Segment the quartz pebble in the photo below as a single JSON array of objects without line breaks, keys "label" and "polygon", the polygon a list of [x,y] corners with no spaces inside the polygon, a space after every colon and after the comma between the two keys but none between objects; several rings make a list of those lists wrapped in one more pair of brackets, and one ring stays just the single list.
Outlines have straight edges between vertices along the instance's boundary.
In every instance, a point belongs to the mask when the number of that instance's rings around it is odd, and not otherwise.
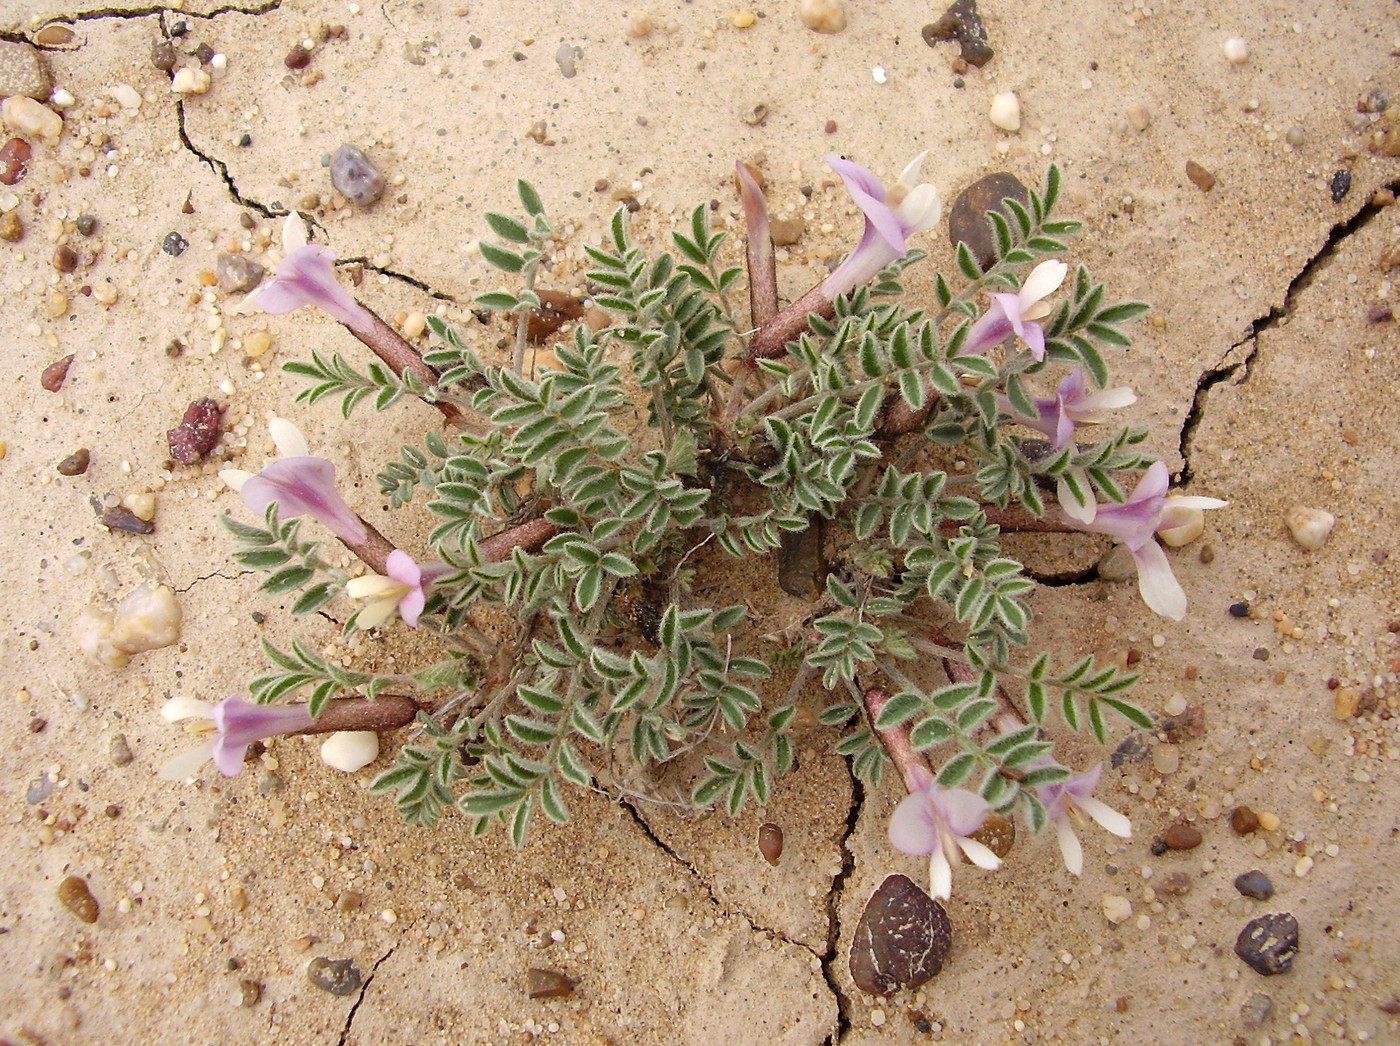
[{"label": "quartz pebble", "polygon": [[1248,59],[1248,46],[1245,38],[1238,36],[1233,36],[1224,41],[1222,48],[1226,58],[1232,65],[1240,66],[1246,63]]},{"label": "quartz pebble", "polygon": [[236,293],[252,291],[261,281],[265,271],[262,265],[239,254],[219,253],[216,263],[216,276],[221,290],[227,293]]},{"label": "quartz pebble", "polygon": [[123,109],[133,111],[139,110],[143,100],[139,92],[129,84],[119,83],[111,88],[111,95]]},{"label": "quartz pebble", "polygon": [[39,102],[26,96],[16,95],[6,98],[0,106],[0,117],[5,125],[22,136],[43,138],[47,143],[52,144],[58,141],[64,126],[63,118]]},{"label": "quartz pebble", "polygon": [[841,33],[847,25],[844,3],[840,0],[801,0],[799,7],[799,17],[805,27],[816,32],[828,34]]},{"label": "quartz pebble", "polygon": [[80,613],[74,624],[73,634],[81,651],[92,660],[111,668],[124,667],[135,654],[170,646],[179,640],[182,615],[173,591],[169,587],[146,582],[131,591],[114,608],[100,603],[91,604]]},{"label": "quartz pebble", "polygon": [[1139,102],[1129,106],[1126,114],[1129,125],[1135,130],[1140,132],[1146,130],[1150,127],[1152,119],[1151,114],[1147,107]]},{"label": "quartz pebble", "polygon": [[994,95],[989,112],[989,118],[996,127],[1009,132],[1019,131],[1021,124],[1021,109],[1019,99],[1015,92],[1005,92]]},{"label": "quartz pebble", "polygon": [[171,92],[186,95],[201,95],[208,92],[211,82],[211,75],[203,69],[192,67],[185,67],[176,71],[171,83]]},{"label": "quartz pebble", "polygon": [[1173,744],[1160,744],[1153,748],[1152,758],[1153,766],[1157,773],[1165,776],[1176,772],[1179,767],[1180,757],[1179,749]]},{"label": "quartz pebble", "polygon": [[1311,551],[1318,551],[1326,544],[1335,523],[1335,517],[1324,510],[1303,506],[1293,506],[1286,515],[1286,523],[1292,536],[1299,546]]},{"label": "quartz pebble", "polygon": [[344,997],[356,994],[363,984],[363,977],[350,958],[334,960],[323,957],[316,957],[308,964],[307,971],[308,980],[317,987],[333,995]]},{"label": "quartz pebble", "polygon": [[1132,916],[1132,907],[1130,901],[1125,897],[1118,895],[1105,895],[1102,899],[1102,909],[1107,920],[1114,925],[1120,925],[1126,922]]},{"label": "quartz pebble", "polygon": [[329,167],[331,180],[335,189],[354,203],[362,206],[374,203],[382,196],[386,185],[385,178],[360,149],[347,143],[341,145],[332,156]]},{"label": "quartz pebble", "polygon": [[333,768],[348,773],[353,773],[368,765],[379,756],[379,735],[373,731],[337,731],[321,744],[320,753],[322,761]]}]

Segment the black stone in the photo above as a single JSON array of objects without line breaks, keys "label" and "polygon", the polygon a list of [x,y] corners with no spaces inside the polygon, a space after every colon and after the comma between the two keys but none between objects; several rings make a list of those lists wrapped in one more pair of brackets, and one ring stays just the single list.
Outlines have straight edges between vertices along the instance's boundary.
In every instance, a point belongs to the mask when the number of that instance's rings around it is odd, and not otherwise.
[{"label": "black stone", "polygon": [[1350,171],[1344,168],[1336,170],[1330,179],[1330,190],[1332,201],[1339,204],[1350,190],[1352,182],[1352,176]]},{"label": "black stone", "polygon": [[1241,895],[1265,901],[1274,895],[1274,886],[1267,876],[1261,870],[1255,869],[1239,875],[1234,881],[1234,886]]},{"label": "black stone", "polygon": [[1229,605],[1228,610],[1229,614],[1236,618],[1247,618],[1250,612],[1250,604],[1246,601],[1240,601]]},{"label": "black stone", "polygon": [[175,231],[171,231],[164,239],[161,249],[170,256],[175,257],[182,255],[189,246],[189,241]]},{"label": "black stone", "polygon": [[1267,976],[1283,973],[1290,969],[1299,947],[1299,928],[1296,919],[1289,913],[1270,913],[1247,922],[1237,939],[1234,952],[1257,973]]},{"label": "black stone", "polygon": [[856,986],[866,993],[888,996],[903,988],[917,988],[939,972],[951,948],[952,926],[944,908],[904,875],[888,876],[868,901],[855,930],[849,963],[851,975]]}]

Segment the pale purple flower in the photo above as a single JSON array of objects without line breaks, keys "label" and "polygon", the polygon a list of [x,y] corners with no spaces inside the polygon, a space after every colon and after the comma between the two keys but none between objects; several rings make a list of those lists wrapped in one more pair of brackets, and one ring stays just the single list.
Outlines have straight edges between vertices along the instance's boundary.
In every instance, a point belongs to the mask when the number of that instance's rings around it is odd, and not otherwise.
[{"label": "pale purple flower", "polygon": [[305,439],[292,423],[279,418],[269,420],[269,432],[281,456],[256,474],[237,469],[222,469],[219,474],[226,484],[238,492],[252,511],[263,514],[270,503],[277,502],[279,516],[284,519],[307,515],[319,521],[344,541],[353,545],[363,545],[368,539],[368,534],[359,518],[345,503],[335,488],[335,466],[326,459],[309,455]]},{"label": "pale purple flower", "polygon": [[1038,786],[1033,789],[1055,827],[1061,852],[1067,869],[1076,876],[1082,874],[1083,852],[1071,820],[1082,822],[1084,814],[1091,818],[1107,831],[1123,839],[1131,838],[1131,825],[1127,817],[1091,795],[1099,783],[1103,764],[1097,764],[1091,769],[1051,784]]},{"label": "pale purple flower", "polygon": [[1038,321],[1050,315],[1051,307],[1043,299],[1059,288],[1065,278],[1068,266],[1059,260],[1047,260],[1036,266],[1027,277],[1019,292],[991,294],[991,303],[986,312],[973,323],[960,350],[962,354],[981,354],[1014,334],[1026,343],[1034,359],[1041,362],[1045,355],[1044,330]]},{"label": "pale purple flower", "polygon": [[982,825],[991,808],[987,801],[973,792],[961,788],[945,789],[930,779],[925,785],[904,798],[895,809],[888,828],[889,840],[898,850],[917,856],[929,855],[931,896],[946,901],[951,895],[952,862],[959,859],[959,851],[980,868],[995,870],[1002,862],[989,847],[968,837]]},{"label": "pale purple flower", "polygon": [[[1002,409],[1013,415],[1017,422],[1046,434],[1057,452],[1073,442],[1076,425],[1099,424],[1107,410],[1128,406],[1137,400],[1131,388],[1123,387],[1088,393],[1083,368],[1075,367],[1060,383],[1054,398],[1034,398],[1037,417],[1029,418],[1018,413],[1005,396],[998,397]],[[1096,507],[1084,469],[1074,468],[1069,470],[1078,482],[1078,488],[1087,494],[1087,500],[1081,504],[1063,475],[1058,480],[1058,501],[1067,516],[1079,523],[1088,523],[1094,518]]]},{"label": "pale purple flower", "polygon": [[928,229],[937,222],[941,212],[941,201],[933,184],[917,182],[925,151],[908,164],[895,184],[887,187],[864,167],[836,155],[827,155],[827,162],[842,178],[852,198],[865,214],[866,221],[863,235],[856,248],[822,283],[822,292],[830,300],[868,282],[887,265],[908,253],[907,239],[914,233]]},{"label": "pale purple flower", "polygon": [[1125,502],[1099,505],[1091,522],[1070,520],[1079,529],[1111,536],[1128,547],[1137,565],[1140,592],[1147,606],[1158,614],[1178,621],[1184,617],[1187,605],[1185,593],[1174,577],[1165,553],[1154,537],[1155,531],[1172,529],[1183,524],[1193,511],[1223,507],[1229,503],[1215,498],[1190,496],[1167,498],[1169,475],[1165,463],[1155,462],[1145,473]]},{"label": "pale purple flower", "polygon": [[435,578],[446,572],[447,566],[441,563],[417,564],[407,552],[396,550],[388,555],[386,562],[387,576],[369,574],[350,580],[346,585],[346,592],[351,598],[370,600],[356,618],[356,625],[364,630],[382,624],[396,611],[409,627],[417,627],[419,616],[424,608],[427,589]]},{"label": "pale purple flower", "polygon": [[282,314],[306,305],[318,307],[352,330],[363,333],[373,329],[372,318],[336,280],[332,265],[335,255],[329,248],[306,242],[305,225],[296,214],[288,215],[283,232],[284,256],[273,279],[256,290],[241,304],[254,305],[268,313]]},{"label": "pale purple flower", "polygon": [[189,729],[196,733],[216,732],[216,736],[196,748],[177,755],[163,765],[159,776],[169,780],[182,780],[193,775],[203,763],[211,759],[224,776],[236,776],[242,768],[248,746],[254,742],[276,736],[302,733],[315,723],[306,705],[259,705],[248,702],[237,695],[232,695],[215,704],[190,698],[177,697],[169,699],[162,708],[162,716],[169,722],[196,720]]}]

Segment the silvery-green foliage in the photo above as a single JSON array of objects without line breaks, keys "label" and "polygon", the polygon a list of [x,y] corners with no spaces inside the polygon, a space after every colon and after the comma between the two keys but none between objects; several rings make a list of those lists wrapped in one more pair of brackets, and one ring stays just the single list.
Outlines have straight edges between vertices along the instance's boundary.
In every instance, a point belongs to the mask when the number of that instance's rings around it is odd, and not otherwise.
[{"label": "silvery-green foliage", "polygon": [[[524,286],[479,296],[477,304],[520,317],[515,367],[488,363],[441,317],[428,318],[435,343],[423,358],[443,376],[430,392],[485,422],[408,445],[379,473],[380,489],[396,508],[418,499],[432,516],[431,555],[448,565],[426,607],[448,636],[470,627],[473,608],[492,605],[522,624],[513,650],[480,675],[460,656],[394,679],[452,695],[373,788],[394,796],[408,821],[430,825],[454,805],[479,832],[500,820],[521,844],[537,811],[559,823],[570,816],[564,791],[617,780],[620,759],[645,771],[695,749],[703,768],[689,799],[737,813],[749,796],[762,803],[792,763],[794,704],[763,687],[773,662],[815,675],[837,698],[819,716],[830,727],[858,721],[836,745],[861,779],[878,784],[887,760],[871,728],[907,727],[945,785],[975,787],[1000,811],[1018,809],[1038,829],[1046,814],[1029,789],[1064,776],[1038,726],[1052,715],[1105,741],[1109,710],[1142,727],[1151,720],[1123,696],[1136,677],[1086,659],[1057,672],[1045,654],[1029,659],[1031,578],[1003,550],[988,507],[1046,513],[1045,492],[1064,479],[1075,498],[1124,499],[1115,474],[1144,468],[1143,429],[1105,427],[1098,442],[1050,451],[1016,432],[1002,404],[1033,416],[1032,386],[1045,388],[1051,364],[1082,365],[1101,388],[1109,378],[1102,351],[1128,345],[1122,326],[1145,310],[1141,302],[1114,303],[1081,266],[1045,326],[1047,362],[1014,351],[998,358],[960,353],[985,291],[1017,290],[1032,264],[1063,251],[1079,223],[1052,218],[1060,174],[1055,167],[1028,204],[989,214],[997,256],[985,274],[964,246],[957,253],[958,278],[935,277],[930,302],[906,304],[900,275],[924,255],[915,251],[817,317],[780,358],[755,360],[738,393],[731,362],[746,351],[730,299],[741,277],[699,206],[669,252],[650,254],[632,240],[623,208],[612,217],[606,243],[588,246],[595,303],[612,314],[612,325],[596,334],[582,323],[554,352],[559,365],[533,378],[521,374],[525,311],[540,304],[532,285],[553,232],[535,190],[519,182],[524,219],[492,212],[485,220],[502,243],[482,242],[482,258]],[[819,517],[834,522],[842,549],[807,622],[766,654],[738,630],[747,608],[702,606],[689,592],[695,557],[706,543],[731,558],[761,558]],[[298,366],[316,382],[305,399],[341,393],[344,411],[371,393],[382,407],[404,390],[377,372],[359,375],[337,358]],[[301,647],[269,654],[280,669],[262,690],[385,686],[390,677],[351,678]],[[252,566],[283,570],[281,585],[310,580],[284,573],[305,550],[270,529],[241,534]],[[540,517],[551,527],[546,540],[490,557],[482,549],[487,536]],[[929,687],[909,678],[910,665],[929,656],[956,658],[975,678]],[[1003,684],[1020,696],[1032,722],[1011,732],[989,730]],[[893,695],[874,725],[859,712],[860,689],[878,679]],[[916,418],[896,448],[884,429],[896,402]],[[632,412],[640,389],[648,428],[638,435],[624,419]],[[945,467],[954,456],[974,466],[956,477]],[[640,600],[650,609],[645,623],[629,608]]]}]

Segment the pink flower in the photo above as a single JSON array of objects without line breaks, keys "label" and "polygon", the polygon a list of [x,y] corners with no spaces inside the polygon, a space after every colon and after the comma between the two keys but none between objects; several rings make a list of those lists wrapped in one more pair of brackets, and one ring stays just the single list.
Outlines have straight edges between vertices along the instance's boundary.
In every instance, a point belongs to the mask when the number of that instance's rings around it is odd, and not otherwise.
[{"label": "pink flower", "polygon": [[1067,264],[1057,260],[1046,260],[1031,271],[1019,292],[991,294],[992,302],[986,312],[973,323],[960,350],[961,354],[981,354],[1014,334],[1026,343],[1034,359],[1041,362],[1045,354],[1044,331],[1038,321],[1048,316],[1052,308],[1042,300],[1059,288],[1067,273]]},{"label": "pink flower", "polygon": [[1112,537],[1129,548],[1137,566],[1140,593],[1148,607],[1158,614],[1178,621],[1184,617],[1187,605],[1185,593],[1174,577],[1164,551],[1154,538],[1154,533],[1183,525],[1194,510],[1222,508],[1229,503],[1215,498],[1188,496],[1167,498],[1169,475],[1165,464],[1157,461],[1149,468],[1125,502],[1099,505],[1091,522],[1069,519],[1079,529]]},{"label": "pink flower", "polygon": [[959,859],[959,851],[979,867],[989,870],[997,869],[1002,862],[987,846],[968,837],[982,825],[991,807],[981,796],[962,788],[946,789],[931,781],[904,798],[895,809],[888,831],[890,841],[897,849],[913,855],[930,857],[931,896],[944,901],[951,896],[952,861]]},{"label": "pink flower", "polygon": [[293,213],[284,224],[283,241],[287,252],[278,266],[275,278],[254,291],[245,302],[273,314],[282,314],[306,305],[318,307],[352,330],[364,333],[374,328],[371,317],[336,280],[332,265],[335,255],[328,247],[306,243],[306,228],[300,218]]},{"label": "pink flower", "polygon": [[1082,848],[1071,823],[1072,818],[1082,823],[1082,815],[1087,815],[1106,830],[1121,838],[1131,838],[1131,825],[1127,817],[1092,796],[1101,776],[1102,763],[1087,771],[1073,775],[1059,782],[1034,788],[1051,821],[1055,826],[1062,855],[1067,869],[1076,876],[1082,874],[1083,860]]},{"label": "pink flower", "polygon": [[315,722],[305,705],[260,705],[249,703],[237,695],[232,695],[215,704],[183,697],[170,698],[162,708],[162,716],[170,722],[192,719],[207,722],[195,724],[193,732],[217,731],[217,736],[195,748],[176,756],[163,765],[159,776],[169,780],[182,780],[193,775],[204,762],[211,759],[224,776],[235,776],[241,771],[248,746],[257,741],[276,736],[305,732]]},{"label": "pink flower", "polygon": [[863,236],[854,250],[822,283],[822,293],[830,300],[868,282],[887,265],[908,253],[907,238],[914,233],[928,229],[937,222],[941,212],[941,201],[933,184],[917,182],[925,152],[916,157],[904,170],[896,183],[888,188],[868,170],[853,162],[834,155],[827,155],[827,162],[842,178],[850,195],[865,214],[866,220]]},{"label": "pink flower", "polygon": [[226,484],[238,492],[251,510],[261,515],[275,501],[282,519],[308,515],[320,522],[348,544],[363,545],[369,538],[359,518],[345,503],[335,488],[335,467],[329,460],[309,455],[304,437],[294,425],[284,419],[274,418],[269,423],[269,433],[282,456],[255,474],[239,469],[220,470],[220,476]]},{"label": "pink flower", "polygon": [[369,604],[356,616],[356,625],[363,630],[383,624],[396,610],[409,627],[416,627],[426,599],[426,590],[434,579],[447,570],[444,564],[436,563],[420,566],[404,551],[396,550],[388,555],[386,563],[387,576],[369,574],[350,580],[346,585],[346,593],[353,598],[370,600]]}]

